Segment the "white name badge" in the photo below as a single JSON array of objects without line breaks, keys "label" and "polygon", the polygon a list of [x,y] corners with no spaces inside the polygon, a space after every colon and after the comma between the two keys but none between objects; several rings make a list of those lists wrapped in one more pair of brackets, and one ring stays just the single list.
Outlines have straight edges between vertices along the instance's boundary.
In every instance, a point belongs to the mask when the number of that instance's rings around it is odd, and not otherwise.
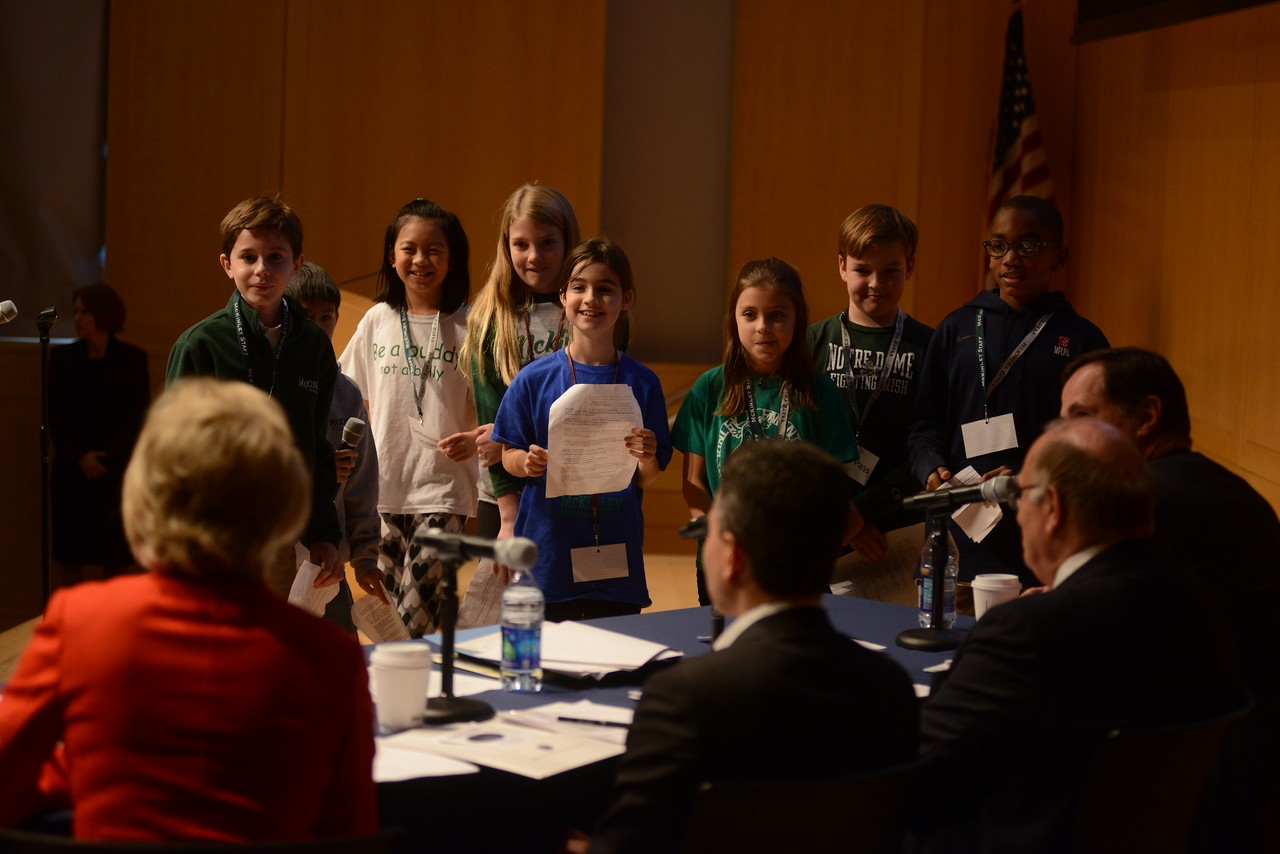
[{"label": "white name badge", "polygon": [[407,417],[410,432],[416,444],[438,451],[438,439],[430,435],[425,426],[412,416]]},{"label": "white name badge", "polygon": [[1015,424],[1011,412],[985,420],[979,420],[961,425],[966,457],[972,460],[983,455],[1018,447]]},{"label": "white name badge", "polygon": [[592,546],[571,549],[571,559],[574,579],[575,583],[604,580],[625,577],[629,574],[629,569],[625,544],[611,544],[598,547]]},{"label": "white name badge", "polygon": [[847,474],[859,484],[865,486],[879,460],[878,456],[865,447],[859,446],[860,455],[858,459],[845,466]]}]

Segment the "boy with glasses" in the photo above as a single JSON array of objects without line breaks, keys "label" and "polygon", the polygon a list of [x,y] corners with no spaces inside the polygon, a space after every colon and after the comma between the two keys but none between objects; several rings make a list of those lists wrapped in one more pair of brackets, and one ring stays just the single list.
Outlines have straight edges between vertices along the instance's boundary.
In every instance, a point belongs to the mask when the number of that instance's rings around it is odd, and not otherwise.
[{"label": "boy with glasses", "polygon": [[[1058,411],[1059,377],[1065,364],[1082,353],[1108,346],[1107,338],[1094,324],[1075,313],[1062,291],[1050,291],[1051,276],[1065,267],[1068,258],[1061,215],[1052,204],[1035,196],[1014,196],[995,214],[989,239],[983,243],[996,288],[984,291],[939,324],[926,354],[909,442],[912,470],[928,490],[937,489],[969,465],[985,478],[1020,468],[1027,449]],[[1034,579],[1021,560],[1021,537],[1012,515],[1008,515],[978,544],[953,525],[960,556],[959,571],[962,582],[986,572],[1017,573],[1027,585]]]}]

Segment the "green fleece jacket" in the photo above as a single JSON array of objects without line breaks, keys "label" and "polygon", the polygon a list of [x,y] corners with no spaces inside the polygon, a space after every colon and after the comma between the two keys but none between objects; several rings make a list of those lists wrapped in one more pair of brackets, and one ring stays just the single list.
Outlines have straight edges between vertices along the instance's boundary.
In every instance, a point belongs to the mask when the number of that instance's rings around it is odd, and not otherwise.
[{"label": "green fleece jacket", "polygon": [[[312,474],[311,514],[302,539],[307,546],[322,541],[337,544],[342,540],[333,499],[336,491],[336,472],[332,449],[327,439],[329,411],[338,368],[331,343],[323,331],[309,319],[302,306],[286,297],[285,301],[291,324],[281,348],[277,366],[275,353],[261,327],[257,312],[243,300],[239,301],[248,353],[256,386],[267,392],[283,407],[303,459]],[[236,330],[236,293],[232,294],[226,307],[189,328],[177,340],[170,352],[166,373],[166,386],[185,376],[207,376],[249,382],[249,375]]]}]

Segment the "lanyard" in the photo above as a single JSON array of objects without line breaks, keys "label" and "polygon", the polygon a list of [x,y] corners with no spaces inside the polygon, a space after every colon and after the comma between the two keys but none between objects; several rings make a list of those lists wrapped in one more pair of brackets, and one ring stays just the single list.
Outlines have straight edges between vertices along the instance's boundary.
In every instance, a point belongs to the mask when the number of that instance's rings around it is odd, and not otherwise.
[{"label": "lanyard", "polygon": [[[529,318],[529,310],[525,310],[522,314],[523,323],[525,328],[528,359],[524,364],[528,364],[536,359],[533,343]],[[562,339],[564,324],[564,316],[561,314],[552,347],[552,352],[558,351]]]},{"label": "lanyard", "polygon": [[[234,295],[234,312],[236,332],[244,366],[247,376],[248,382],[256,387],[255,372],[250,358],[241,307],[241,297],[238,290]],[[269,396],[273,396],[275,384],[283,345],[289,333],[291,321],[286,301],[281,300],[282,315],[279,340],[277,344],[273,362],[271,382],[268,392]]]},{"label": "lanyard", "polygon": [[863,410],[859,411],[855,387],[855,378],[850,337],[842,316],[840,327],[845,360],[845,369],[846,383],[845,394],[847,402],[854,417],[854,421],[856,437],[860,437],[860,429],[863,422],[869,415],[873,405],[881,394],[888,381],[900,344],[904,326],[904,313],[900,307],[897,311],[894,332],[884,365],[879,374],[876,385]]},{"label": "lanyard", "polygon": [[[422,405],[425,395],[426,382],[431,370],[434,352],[442,318],[442,312],[437,312],[426,352],[426,362],[421,372],[419,386],[413,397],[420,423],[424,420]],[[400,310],[403,344],[412,389],[412,378],[415,372],[415,360],[412,352],[413,348],[409,326],[407,308],[402,306]]]},{"label": "lanyard", "polygon": [[[749,379],[745,384],[747,425],[749,429],[750,437],[756,440],[762,440],[766,437],[756,409],[756,401],[752,384]],[[780,387],[779,421],[776,437],[785,440],[790,410],[790,385],[785,380]]]},{"label": "lanyard", "polygon": [[[599,551],[600,539],[599,494],[591,494],[591,501],[593,530],[596,550]],[[570,346],[566,344],[565,350],[570,371],[572,384],[577,384],[576,375],[570,350]],[[620,354],[615,349],[615,371],[612,383],[617,384],[620,366]]]},{"label": "lanyard", "polygon": [[976,342],[981,384],[984,390],[984,421],[989,420],[988,405],[990,395],[1007,375],[1012,367],[1041,332],[1053,315],[1052,311],[1039,319],[1030,331],[1010,354],[988,386],[986,380],[984,309],[978,309],[976,319]]}]

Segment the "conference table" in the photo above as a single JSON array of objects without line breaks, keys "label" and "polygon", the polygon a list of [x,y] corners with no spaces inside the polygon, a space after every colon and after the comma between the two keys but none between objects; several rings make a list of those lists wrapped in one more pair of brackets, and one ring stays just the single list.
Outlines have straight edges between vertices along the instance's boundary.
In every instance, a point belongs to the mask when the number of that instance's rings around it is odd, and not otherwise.
[{"label": "conference table", "polygon": [[[485,767],[477,774],[420,779],[378,784],[379,810],[384,825],[401,825],[408,829],[414,851],[490,850],[557,851],[567,827],[590,830],[607,805],[616,764],[615,757],[538,781]],[[850,597],[827,595],[822,600],[835,628],[853,638],[885,647],[883,651],[901,665],[915,684],[927,686],[932,676],[928,669],[947,662],[952,653],[914,651],[895,645],[898,632],[919,626],[916,608]],[[600,703],[635,708],[631,694],[655,668],[673,665],[663,661],[631,674],[619,674],[596,684],[548,677],[540,694],[522,694],[495,690],[473,695],[500,711],[529,708],[550,702],[588,699]],[[703,607],[593,620],[592,625],[662,644],[680,652],[686,658],[706,654],[711,648],[704,639],[711,627],[710,608]],[[461,639],[494,630],[490,628],[459,632]],[[957,628],[971,628],[972,618],[961,617]]]}]

